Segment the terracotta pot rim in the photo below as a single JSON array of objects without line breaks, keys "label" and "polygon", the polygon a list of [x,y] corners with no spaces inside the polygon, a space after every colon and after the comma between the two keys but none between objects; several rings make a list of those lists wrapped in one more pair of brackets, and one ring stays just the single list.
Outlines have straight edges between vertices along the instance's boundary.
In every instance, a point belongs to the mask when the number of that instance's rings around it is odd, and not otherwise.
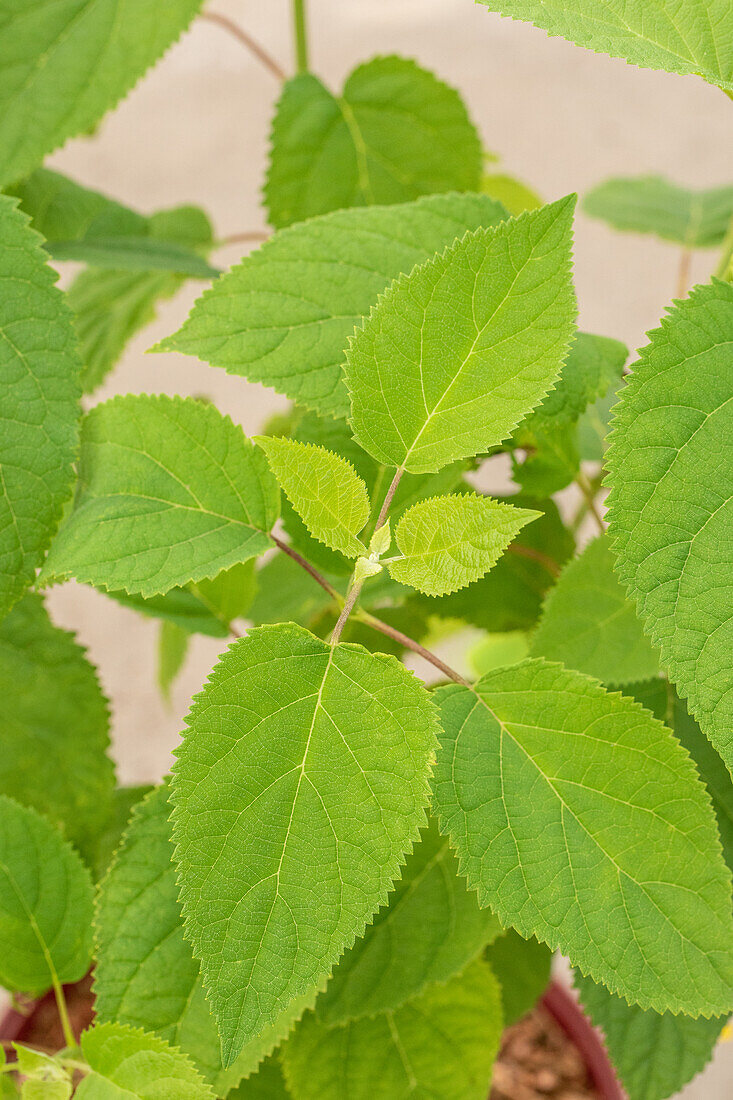
[{"label": "terracotta pot rim", "polygon": [[[560,983],[553,979],[539,1002],[573,1043],[585,1062],[592,1082],[602,1100],[626,1100],[601,1039],[578,1003]],[[0,1039],[7,1041],[17,1041],[21,1039],[38,1006],[54,997],[50,990],[44,996],[33,1002],[27,1015],[10,1007],[0,1018]]]}]

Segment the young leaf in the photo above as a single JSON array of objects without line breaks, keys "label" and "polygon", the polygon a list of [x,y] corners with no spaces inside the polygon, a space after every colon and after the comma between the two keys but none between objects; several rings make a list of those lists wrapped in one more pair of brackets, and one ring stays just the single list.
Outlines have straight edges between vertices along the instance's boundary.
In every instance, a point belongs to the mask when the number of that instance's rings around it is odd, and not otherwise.
[{"label": "young leaf", "polygon": [[[69,1100],[73,1091],[73,1086],[70,1072],[65,1068],[52,1056],[14,1042],[13,1047],[16,1054],[14,1069],[22,1078],[21,1093],[21,1100]],[[7,1091],[0,1090],[0,1096],[7,1096]],[[19,1096],[16,1090],[12,1095]]]},{"label": "young leaf", "polygon": [[158,638],[158,685],[164,700],[169,703],[172,684],[182,669],[189,648],[190,634],[185,630],[169,621],[163,621],[161,625]]},{"label": "young leaf", "polygon": [[534,209],[542,205],[542,201],[535,191],[518,179],[503,173],[489,173],[482,176],[480,187],[481,192],[502,203],[511,215],[517,215],[525,211]]},{"label": "young leaf", "polygon": [[733,406],[730,388],[730,359],[733,348],[733,285],[717,281],[694,289],[689,297],[672,308],[643,350],[616,409],[607,455],[609,527],[618,572],[638,606],[640,617],[680,693],[689,699],[690,709],[729,767],[733,771],[733,697],[729,682],[729,660],[733,645],[733,592],[729,551],[733,526]]},{"label": "young leaf", "polygon": [[684,702],[676,694],[673,687],[664,680],[657,678],[649,681],[629,685],[625,690],[670,727],[692,757],[711,798],[716,815],[724,856],[729,867],[733,868],[733,784],[730,773],[720,757],[688,712]]},{"label": "young leaf", "polygon": [[[28,587],[59,522],[62,509],[72,490],[78,433],[81,364],[77,352],[71,314],[55,286],[56,273],[47,265],[40,238],[28,226],[28,218],[17,209],[17,201],[0,195],[0,381],[3,390],[2,431],[0,438],[0,616],[6,613]],[[0,6],[0,39],[2,35],[2,10]]]},{"label": "young leaf", "polygon": [[402,556],[388,566],[393,578],[431,596],[444,595],[467,585],[489,571],[522,527],[537,517],[539,513],[520,508],[476,494],[464,494],[447,497],[437,497],[417,503],[404,513],[396,528],[395,539]]},{"label": "young leaf", "polygon": [[284,438],[258,436],[254,439],[266,454],[273,473],[312,536],[351,559],[367,553],[366,548],[357,536],[369,519],[370,505],[366,487],[349,462],[333,452],[321,447]]},{"label": "young leaf", "polygon": [[75,1096],[79,1100],[115,1100],[124,1096],[126,1100],[190,1100],[214,1100],[214,1093],[185,1055],[160,1038],[117,1023],[102,1023],[83,1033],[81,1040],[82,1053],[90,1068],[77,1088]]},{"label": "young leaf", "polygon": [[256,1036],[290,1002],[324,977],[386,899],[402,860],[424,821],[429,792],[427,783],[436,730],[435,708],[422,687],[394,658],[372,654],[353,644],[331,647],[294,624],[256,628],[225,652],[192,708],[173,777],[174,835],[186,931],[201,962],[203,979],[221,1033],[224,1065],[229,1065],[245,1041]]},{"label": "young leaf", "polygon": [[625,60],[630,64],[684,75],[695,74],[726,89],[733,89],[733,40],[729,32],[729,0],[708,0],[703,4],[682,4],[677,0],[657,0],[652,11],[644,1],[631,5],[625,0],[477,0],[492,11],[536,24],[551,36],[561,36],[581,46]]},{"label": "young leaf", "polygon": [[95,923],[98,962],[95,972],[96,1011],[101,1022],[116,1022],[154,1033],[185,1052],[220,1096],[256,1069],[260,1061],[277,1046],[306,1008],[314,1006],[318,987],[292,1002],[255,1041],[248,1043],[228,1071],[222,1068],[218,1033],[189,943],[184,938],[170,830],[167,782],[137,806],[122,845],[99,890]]},{"label": "young leaf", "polygon": [[308,1014],[285,1046],[282,1055],[287,1080],[297,1100],[391,1100],[395,1097],[428,1096],[437,1100],[485,1100],[502,1030],[501,1004],[498,984],[487,964],[479,959],[445,985],[435,984],[397,1009],[332,1028],[323,1025],[315,1015]]},{"label": "young leaf", "polygon": [[438,192],[478,190],[481,160],[481,143],[458,93],[412,61],[393,56],[378,57],[358,67],[348,77],[341,96],[337,98],[312,74],[299,75],[285,83],[272,126],[272,145],[264,195],[270,223],[277,228],[338,209],[384,203],[400,203]]},{"label": "young leaf", "polygon": [[566,424],[576,421],[589,404],[605,394],[613,384],[618,383],[628,356],[628,348],[622,343],[614,339],[583,332],[577,332],[562,370],[560,379],[527,420],[532,429],[552,430],[558,425]]},{"label": "young leaf", "polygon": [[552,954],[548,947],[533,937],[526,939],[510,928],[487,948],[484,955],[500,985],[504,1023],[504,1027],[509,1027],[531,1011],[547,987],[551,977]]},{"label": "young leaf", "polygon": [[83,422],[78,487],[74,508],[55,540],[41,576],[45,582],[74,578],[113,591],[119,589],[149,597],[176,587],[215,577],[220,571],[264,552],[272,544],[267,533],[278,517],[279,491],[263,454],[244,435],[241,430],[212,406],[191,399],[131,394],[97,405]]},{"label": "young leaf", "polygon": [[51,152],[71,137],[87,131],[125,95],[181,34],[201,6],[201,0],[171,0],[163,6],[149,4],[148,0],[58,0],[51,9],[3,0],[0,4],[0,138],[0,187],[28,175]]},{"label": "young leaf", "polygon": [[442,831],[450,835],[469,883],[504,923],[562,950],[583,971],[640,1007],[708,1016],[730,1010],[733,997],[733,928],[730,872],[723,862],[709,800],[689,757],[666,728],[634,701],[605,691],[597,681],[544,660],[532,659],[481,678],[474,690],[455,685],[437,691],[444,731],[435,777],[435,803]]},{"label": "young leaf", "polygon": [[89,873],[76,852],[53,826],[33,809],[25,807],[0,794],[0,986],[13,991],[41,994],[55,982],[66,983],[81,980],[89,965],[92,947],[92,885]]},{"label": "young leaf", "polygon": [[109,756],[108,709],[94,669],[72,635],[52,625],[40,597],[29,593],[0,624],[0,717],[3,766],[0,770],[0,791],[46,815],[80,850],[89,863],[93,863],[97,840],[111,815],[115,783],[114,768]]},{"label": "young leaf", "polygon": [[643,177],[610,179],[602,183],[588,193],[583,202],[584,212],[606,222],[618,230],[652,234],[662,239],[674,242],[688,248],[718,247],[722,243],[733,212],[733,186],[721,187],[704,190],[694,190],[677,185],[661,176],[641,176]]},{"label": "young leaf", "polygon": [[352,428],[359,444],[380,462],[416,473],[434,471],[456,459],[471,456],[500,443],[551,388],[560,371],[573,330],[575,303],[570,274],[570,254],[574,197],[569,197],[491,228],[470,232],[440,255],[393,282],[352,339],[347,355],[346,380],[352,401]]},{"label": "young leaf", "polygon": [[436,981],[444,982],[461,970],[500,932],[501,926],[489,910],[479,908],[474,894],[468,891],[448,842],[439,832],[432,819],[407,861],[400,880],[390,897],[388,906],[380,911],[357,942],[338,964],[324,994],[317,1001],[318,1020],[329,1026],[395,1009]]},{"label": "young leaf", "polygon": [[531,502],[520,496],[512,496],[506,501],[516,505],[536,504],[542,515],[520,531],[509,552],[505,553],[489,573],[464,589],[445,597],[434,598],[414,597],[410,603],[417,604],[426,614],[446,618],[458,618],[482,629],[494,632],[529,629],[537,622],[541,609],[543,595],[554,581],[561,565],[570,557],[574,549],[573,537],[563,524],[554,501]]},{"label": "young leaf", "polygon": [[614,573],[614,558],[606,535],[590,543],[581,554],[565,567],[556,585],[549,592],[531,649],[532,655],[561,662],[568,667],[595,677],[612,686],[658,675],[658,656],[642,628],[633,603],[627,599],[623,587]]},{"label": "young leaf", "polygon": [[711,1057],[726,1019],[718,1017],[709,1019],[645,1011],[636,1006],[630,1006],[602,986],[577,973],[575,982],[581,1001],[595,1026],[603,1030],[605,1042],[615,1068],[630,1100],[664,1100],[677,1092],[705,1067]]},{"label": "young leaf", "polygon": [[267,384],[302,405],[328,416],[345,417],[349,409],[348,394],[341,375],[347,338],[393,278],[422,263],[470,229],[498,224],[507,215],[502,205],[477,194],[429,196],[404,205],[338,211],[279,232],[235,266],[200,297],[182,328],[156,345],[154,350],[177,351],[195,356],[236,375]]}]

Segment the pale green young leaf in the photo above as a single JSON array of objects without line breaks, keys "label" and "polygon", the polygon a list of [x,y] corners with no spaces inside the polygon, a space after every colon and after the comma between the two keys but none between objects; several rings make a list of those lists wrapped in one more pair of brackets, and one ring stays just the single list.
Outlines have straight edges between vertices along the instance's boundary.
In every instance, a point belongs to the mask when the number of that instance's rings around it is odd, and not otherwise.
[{"label": "pale green young leaf", "polygon": [[338,211],[279,232],[231,269],[198,299],[187,321],[178,332],[164,339],[154,350],[177,351],[193,355],[227,371],[267,385],[325,416],[346,417],[350,405],[342,374],[345,348],[350,334],[392,279],[422,263],[470,229],[497,224],[507,215],[501,204],[479,194],[429,196],[408,204]]},{"label": "pale green young leaf", "polygon": [[604,221],[618,230],[650,234],[689,248],[717,247],[722,243],[733,212],[733,186],[696,190],[680,186],[660,176],[643,176],[632,178],[620,178],[607,180],[590,191],[583,200],[583,209],[589,215]]},{"label": "pale green young leaf", "polygon": [[401,557],[390,563],[389,570],[393,578],[431,596],[445,595],[471,583],[489,571],[522,527],[540,514],[477,494],[466,494],[444,497],[435,497],[415,504],[401,517],[395,531],[395,538]]},{"label": "pale green young leaf", "polygon": [[0,616],[6,613],[28,587],[59,522],[62,508],[72,491],[74,475],[73,464],[77,452],[81,364],[72,325],[72,316],[55,284],[57,275],[47,264],[40,237],[29,228],[27,217],[17,209],[17,201],[0,195],[0,381],[3,391],[0,438]]},{"label": "pale green young leaf", "polygon": [[255,1040],[247,1044],[229,1070],[222,1068],[219,1036],[188,941],[184,937],[170,834],[168,787],[166,782],[137,806],[123,842],[98,892],[95,926],[98,960],[95,972],[96,1010],[100,1021],[122,1023],[154,1033],[186,1053],[219,1096],[255,1070],[262,1059],[277,1046],[306,1008],[314,1006],[318,987],[291,1002]]},{"label": "pale green young leaf", "polygon": [[174,836],[186,932],[202,965],[202,975],[222,1039],[224,1065],[230,1064],[246,1041],[258,1035],[294,997],[302,995],[328,973],[386,899],[404,856],[424,823],[429,793],[427,780],[435,744],[436,718],[431,700],[413,676],[392,657],[371,654],[357,645],[330,646],[294,624],[256,628],[226,650],[192,708],[173,778]]},{"label": "pale green young leaf", "polygon": [[574,980],[582,1003],[595,1026],[601,1029],[612,1062],[630,1100],[662,1100],[675,1094],[706,1066],[710,1060],[726,1018],[693,1018],[668,1012],[662,1014],[632,1006],[588,978],[577,973]]},{"label": "pale green young leaf", "polygon": [[13,991],[40,993],[49,988],[55,980],[65,983],[81,980],[89,965],[92,949],[92,919],[93,893],[90,875],[77,853],[54,826],[34,810],[0,794],[0,986]]},{"label": "pale green young leaf", "polygon": [[109,746],[109,711],[94,669],[71,634],[52,625],[40,596],[28,594],[0,624],[0,792],[40,811],[76,845],[91,865],[98,837],[103,831],[111,813],[115,782],[114,767],[107,753]]},{"label": "pale green young leaf", "polygon": [[484,955],[500,985],[504,1023],[504,1027],[509,1027],[531,1011],[549,984],[551,975],[552,953],[548,947],[533,937],[526,939],[518,934],[514,929],[508,929],[487,948]]},{"label": "pale green young leaf", "polygon": [[138,1029],[117,1023],[101,1023],[84,1032],[81,1038],[81,1051],[90,1068],[74,1094],[80,1100],[148,1100],[214,1100],[215,1094],[185,1055],[162,1039]]},{"label": "pale green young leaf", "polygon": [[25,1079],[21,1087],[21,1100],[67,1100],[72,1096],[73,1085],[71,1080],[67,1075],[66,1080],[57,1080],[51,1081],[39,1079]]},{"label": "pale green young leaf", "polygon": [[479,190],[481,155],[480,140],[458,93],[410,60],[391,56],[375,58],[352,71],[339,98],[333,95],[314,74],[299,75],[285,83],[272,126],[270,159],[264,193],[270,223],[277,229],[333,210],[377,204],[400,203],[440,192]]},{"label": "pale green young leaf", "polygon": [[731,399],[730,366],[733,349],[733,285],[716,281],[696,288],[665,317],[642,351],[616,408],[607,456],[609,531],[620,577],[636,602],[641,619],[681,695],[688,697],[690,709],[728,766],[733,771],[733,694],[730,690],[730,655],[733,650],[733,579],[730,566],[730,548],[733,531],[733,403]]},{"label": "pale green young leaf", "polygon": [[577,332],[562,370],[560,379],[527,420],[532,429],[541,428],[548,430],[558,425],[576,421],[589,404],[605,394],[613,384],[618,383],[628,356],[628,348],[618,340],[583,332]]},{"label": "pale green young leaf", "polygon": [[595,680],[538,658],[484,676],[473,689],[456,685],[437,692],[444,731],[435,777],[435,804],[443,831],[450,835],[469,883],[503,923],[560,949],[583,971],[640,1007],[708,1016],[729,1011],[733,1002],[733,925],[730,872],[723,861],[709,798],[689,757],[669,731],[636,702],[606,690]]},{"label": "pale green young leaf", "polygon": [[659,677],[642,683],[630,684],[624,689],[670,727],[692,757],[711,798],[716,815],[724,856],[729,867],[733,868],[733,784],[730,773],[720,757],[689,713],[684,702],[676,694],[672,685]]},{"label": "pale green young leaf", "polygon": [[366,547],[357,536],[369,518],[370,504],[366,486],[349,462],[337,454],[322,447],[285,438],[257,436],[255,440],[266,454],[273,473],[311,535],[333,549],[351,558],[366,554]]},{"label": "pale green young leaf", "polygon": [[279,492],[264,455],[243,435],[242,430],[212,406],[191,399],[129,394],[96,406],[83,421],[78,487],[74,507],[55,540],[41,576],[45,582],[74,578],[114,592],[118,589],[148,597],[206,579],[265,551],[272,544],[268,534],[279,513]]},{"label": "pale green young leaf", "polygon": [[487,173],[482,176],[480,187],[481,192],[502,203],[511,215],[517,215],[525,211],[534,209],[542,205],[542,201],[535,191],[519,179],[503,173]]},{"label": "pale green young leaf", "polygon": [[478,677],[496,668],[517,663],[529,655],[529,637],[524,631],[510,631],[484,634],[482,638],[467,652],[466,656],[473,672]]},{"label": "pale green young leaf", "polygon": [[625,60],[630,64],[684,75],[695,74],[726,89],[733,89],[733,30],[731,26],[729,0],[701,0],[684,4],[676,0],[659,0],[651,6],[647,0],[506,0],[477,0],[492,11],[534,24],[553,36],[561,36],[581,46]]},{"label": "pale green young leaf", "polygon": [[502,929],[491,911],[479,907],[474,893],[468,890],[448,841],[431,820],[408,859],[399,882],[391,895],[387,906],[378,913],[363,935],[338,964],[324,994],[319,998],[316,1009],[318,1020],[328,1026],[397,1008],[432,983],[445,981],[464,968]]},{"label": "pale green young leaf", "polygon": [[435,984],[397,1009],[335,1027],[326,1027],[312,1014],[308,1014],[286,1044],[282,1054],[286,1078],[297,1100],[392,1100],[396,1097],[430,1097],[434,1100],[486,1100],[502,1029],[501,999],[498,984],[486,963],[478,959],[445,985]]},{"label": "pale green young leaf", "polygon": [[88,131],[109,109],[113,108],[179,36],[202,5],[200,0],[172,0],[164,5],[152,5],[146,0],[59,0],[51,6],[27,3],[23,0],[0,0],[0,185],[16,182],[37,167],[45,156],[73,136]]},{"label": "pale green young leaf", "polygon": [[183,668],[188,651],[191,636],[189,632],[169,621],[162,621],[158,637],[158,657],[157,677],[158,685],[163,699],[169,704],[173,683]]},{"label": "pale green young leaf", "polygon": [[538,628],[532,640],[531,655],[558,661],[573,669],[598,678],[608,685],[619,685],[656,676],[659,671],[658,655],[642,628],[633,602],[627,598],[623,587],[614,572],[614,558],[607,535],[594,540],[565,567],[557,583],[549,592]]},{"label": "pale green young leaf", "polygon": [[352,339],[347,353],[346,380],[352,402],[351,424],[358,443],[380,462],[416,473],[434,471],[452,461],[477,454],[501,443],[552,387],[559,374],[574,329],[575,305],[570,266],[574,196],[569,197],[493,227],[470,232],[435,258],[396,280],[385,292]]},{"label": "pale green young leaf", "polygon": [[521,496],[505,498],[510,503],[522,506],[534,504],[542,511],[540,517],[521,530],[510,550],[501,557],[494,568],[480,580],[446,597],[430,598],[422,596],[412,598],[411,603],[416,604],[427,614],[445,618],[458,618],[482,629],[494,632],[530,629],[540,616],[543,595],[555,580],[560,567],[574,552],[573,536],[563,524],[554,501],[531,501]]}]

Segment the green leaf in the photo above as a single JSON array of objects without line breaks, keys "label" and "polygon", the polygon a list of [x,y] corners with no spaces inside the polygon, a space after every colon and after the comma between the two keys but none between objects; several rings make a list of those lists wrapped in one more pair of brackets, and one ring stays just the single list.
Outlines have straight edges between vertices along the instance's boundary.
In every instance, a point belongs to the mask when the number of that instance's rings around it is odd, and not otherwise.
[{"label": "green leaf", "polygon": [[264,192],[269,221],[276,229],[337,209],[377,204],[403,203],[423,195],[442,192],[479,190],[481,155],[480,140],[458,93],[410,60],[391,56],[375,58],[354,70],[347,79],[341,97],[334,96],[313,74],[299,75],[285,83],[272,126],[270,160]]},{"label": "green leaf", "polygon": [[97,840],[110,816],[115,783],[114,766],[109,758],[108,707],[93,667],[72,634],[53,626],[40,597],[29,593],[0,624],[0,753],[3,763],[0,773],[0,794],[8,795],[46,815],[77,846],[89,863],[93,863]]},{"label": "green leaf", "polygon": [[603,987],[580,975],[576,975],[575,982],[582,1003],[595,1025],[603,1031],[605,1042],[615,1068],[630,1100],[664,1100],[677,1092],[705,1067],[711,1058],[725,1020],[720,1018],[705,1019],[667,1013],[660,1014],[629,1005]]},{"label": "green leaf", "polygon": [[357,536],[369,518],[370,504],[366,486],[349,462],[333,452],[321,447],[284,438],[258,436],[254,439],[266,454],[273,473],[312,536],[351,559],[366,553],[366,548]]},{"label": "green leaf", "polygon": [[286,1085],[279,1058],[272,1056],[263,1062],[255,1074],[248,1078],[237,1088],[227,1094],[227,1100],[291,1100],[291,1094]]},{"label": "green leaf", "polygon": [[313,616],[321,613],[332,604],[331,597],[295,562],[284,554],[279,554],[261,567],[257,573],[258,590],[249,612],[249,618],[256,626],[287,621],[309,622]]},{"label": "green leaf", "polygon": [[595,677],[612,686],[658,675],[658,656],[642,629],[634,604],[626,598],[623,587],[614,573],[614,559],[607,535],[590,542],[581,554],[565,567],[555,587],[550,590],[531,648],[532,655],[560,662],[568,667]]},{"label": "green leaf", "polygon": [[[0,435],[0,616],[8,611],[31,582],[59,522],[64,503],[71,494],[74,479],[73,464],[77,451],[81,365],[77,352],[70,313],[55,285],[56,273],[47,265],[40,238],[30,229],[15,200],[0,195],[0,381],[3,389],[2,428]],[[0,6],[0,36],[2,40],[2,10]]]},{"label": "green leaf", "polygon": [[129,235],[138,236],[147,233],[148,221],[146,217],[100,192],[86,187],[58,172],[40,167],[21,182],[7,191],[20,200],[21,209],[31,218],[32,227],[48,241]]},{"label": "green leaf", "polygon": [[103,1023],[95,1026],[81,1036],[81,1050],[91,1070],[83,1078],[74,1094],[79,1100],[154,1100],[214,1100],[214,1093],[185,1055],[160,1038],[118,1023]]},{"label": "green leaf", "polygon": [[53,982],[68,983],[81,979],[89,966],[92,948],[92,917],[93,895],[90,875],[77,853],[53,826],[33,809],[24,806],[0,794],[0,986],[13,991],[40,993],[49,988]]},{"label": "green leaf", "polygon": [[711,798],[716,815],[725,859],[729,867],[733,868],[733,783],[729,772],[722,760],[688,712],[684,702],[676,694],[672,685],[661,679],[656,679],[630,685],[626,689],[658,718],[669,726],[692,757]]},{"label": "green leaf", "polygon": [[536,504],[541,512],[540,517],[521,530],[510,550],[501,557],[494,568],[482,579],[449,596],[437,598],[414,597],[425,613],[445,618],[457,618],[488,631],[526,630],[534,625],[540,613],[544,594],[555,579],[559,566],[568,559],[575,547],[571,533],[564,527],[556,506],[551,500],[531,502],[520,496],[505,498],[513,504]]},{"label": "green leaf", "polygon": [[318,988],[293,1001],[257,1039],[247,1044],[229,1071],[222,1068],[219,1035],[200,980],[199,967],[184,936],[170,833],[168,787],[166,782],[135,808],[132,821],[112,866],[100,886],[95,923],[98,961],[95,973],[96,1011],[100,1020],[125,1024],[151,1032],[184,1051],[219,1095],[225,1093],[243,1077],[255,1071],[259,1063],[283,1039],[306,1008],[314,1004]]},{"label": "green leaf", "polygon": [[393,578],[431,596],[444,595],[470,584],[489,571],[522,527],[537,517],[539,513],[520,508],[476,494],[464,494],[445,497],[437,497],[414,504],[402,517],[396,527],[395,539],[402,556],[388,566]]},{"label": "green leaf", "polygon": [[570,274],[570,253],[574,196],[487,229],[470,232],[440,255],[393,282],[352,338],[347,355],[346,380],[352,400],[352,426],[357,442],[377,460],[415,473],[433,471],[456,459],[472,456],[500,443],[551,388],[559,373],[573,330],[575,303]]},{"label": "green leaf", "polygon": [[499,201],[504,205],[511,215],[517,215],[525,211],[534,209],[542,205],[542,201],[535,191],[518,179],[509,175],[501,173],[489,173],[482,176],[480,187],[481,192]]},{"label": "green leaf", "polygon": [[611,413],[618,400],[618,393],[624,381],[620,378],[617,383],[611,386],[607,394],[600,398],[587,408],[578,420],[578,443],[581,461],[602,463],[606,447],[606,439],[611,418]]},{"label": "green leaf", "polygon": [[52,258],[59,261],[79,261],[96,267],[141,272],[155,272],[159,271],[206,280],[214,278],[221,274],[221,270],[213,267],[203,258],[178,245],[141,236],[137,237],[110,237],[76,241],[54,241],[48,243],[47,248]]},{"label": "green leaf", "polygon": [[625,0],[478,0],[492,11],[536,24],[551,36],[561,36],[589,49],[623,59],[634,65],[685,75],[695,74],[726,89],[733,89],[733,36],[730,30],[730,12],[728,0],[706,0],[705,4],[691,3],[680,4],[677,0],[657,0],[652,11],[646,3],[630,4]]},{"label": "green leaf", "polygon": [[470,665],[477,677],[497,668],[517,663],[529,655],[529,642],[527,634],[521,631],[508,631],[496,633],[486,633],[469,651],[467,655]]},{"label": "green leaf", "polygon": [[584,972],[640,1007],[708,1016],[730,1010],[733,993],[733,928],[730,872],[723,862],[709,800],[689,757],[667,729],[636,702],[605,691],[597,681],[544,660],[532,659],[483,677],[474,688],[451,686],[437,691],[444,731],[435,777],[435,803],[442,830],[450,836],[469,884],[504,923],[562,950]]},{"label": "green leaf", "polygon": [[[82,384],[86,393],[97,388],[117,362],[130,338],[144,328],[155,318],[156,304],[175,295],[185,281],[185,277],[164,272],[136,272],[91,268],[80,273],[70,285],[66,298],[75,315],[75,325],[84,362]],[[149,233],[156,240],[173,242],[204,251],[211,242],[211,227],[204,213],[196,207],[185,206],[155,213],[148,219]]]},{"label": "green leaf", "polygon": [[267,533],[278,517],[279,492],[263,454],[244,435],[241,430],[212,406],[191,399],[129,394],[96,406],[83,421],[78,487],[74,508],[53,544],[42,574],[43,581],[59,581],[70,577],[112,591],[119,589],[147,597],[217,576],[220,571],[264,552],[272,544]]},{"label": "green leaf", "polygon": [[528,419],[530,429],[553,429],[558,425],[576,421],[589,404],[607,393],[610,386],[618,383],[628,356],[628,348],[618,340],[582,332],[577,332],[562,370],[561,376],[554,389],[550,391]]},{"label": "green leaf", "polygon": [[108,869],[130,821],[132,810],[152,789],[149,784],[117,788],[114,792],[112,802],[112,810],[104,831],[97,839],[94,867],[95,877],[98,881]]},{"label": "green leaf", "polygon": [[69,138],[87,131],[125,96],[144,73],[182,33],[201,6],[201,0],[171,0],[164,6],[151,7],[147,0],[58,0],[51,8],[25,4],[24,0],[1,0],[0,5],[0,125],[0,185],[11,183],[29,174],[51,152]]},{"label": "green leaf", "polygon": [[663,177],[651,175],[633,178],[608,179],[589,192],[583,202],[584,212],[606,222],[618,230],[652,234],[660,238],[691,248],[715,247],[722,244],[733,212],[733,186],[694,190],[677,185]]},{"label": "green leaf", "polygon": [[672,308],[641,353],[615,412],[607,457],[609,530],[619,575],[637,604],[639,615],[681,695],[688,697],[691,711],[729,767],[733,770],[733,698],[729,682],[730,653],[733,649],[733,593],[729,551],[733,526],[733,406],[730,393],[730,362],[733,349],[733,285],[715,280],[712,284],[695,288],[687,299]]},{"label": "green leaf", "polygon": [[228,629],[218,616],[208,607],[188,588],[174,587],[164,594],[145,599],[138,594],[128,594],[122,591],[113,591],[105,593],[120,604],[148,617],[169,622],[191,633],[200,633],[214,637],[227,637]]},{"label": "green leaf", "polygon": [[522,462],[518,457],[516,450],[512,452],[512,477],[525,495],[537,499],[542,499],[560,491],[568,485],[577,477],[580,464],[577,436],[577,427],[574,422],[534,429],[535,419],[534,415],[521,425],[515,434],[515,441],[525,452]]},{"label": "green leaf", "polygon": [[548,947],[533,937],[526,939],[510,928],[486,949],[484,955],[499,983],[505,1027],[509,1027],[531,1011],[547,987],[551,977],[552,954]]},{"label": "green leaf", "polygon": [[354,946],[341,960],[317,1006],[317,1018],[328,1026],[398,1008],[432,982],[444,982],[463,969],[500,930],[499,922],[489,910],[482,910],[458,873],[458,864],[446,838],[441,836],[432,820],[407,861],[401,878],[384,909],[380,911]]},{"label": "green leaf", "polygon": [[171,687],[184,665],[190,642],[190,633],[171,622],[162,621],[158,637],[158,661],[157,676],[158,684],[161,694],[166,702],[170,702]]},{"label": "green leaf", "polygon": [[442,1100],[485,1100],[502,1030],[500,991],[496,980],[485,962],[478,960],[446,985],[435,984],[396,1010],[329,1029],[309,1013],[283,1049],[286,1078],[297,1100],[392,1100],[396,1097],[421,1096]]},{"label": "green leaf", "polygon": [[229,1065],[245,1041],[256,1036],[292,1000],[321,980],[385,901],[401,863],[425,819],[430,761],[435,746],[436,720],[432,702],[420,684],[394,658],[372,654],[353,644],[331,647],[293,624],[253,629],[223,655],[192,708],[173,777],[174,835],[186,932],[202,965],[203,979],[222,1039],[224,1065]]},{"label": "green leaf", "polygon": [[198,599],[216,616],[217,620],[229,626],[232,621],[246,615],[252,604],[256,590],[255,563],[254,558],[237,564],[219,573],[212,579],[203,579],[196,584],[189,586]]},{"label": "green leaf", "polygon": [[199,298],[181,330],[161,341],[154,350],[177,351],[193,355],[227,371],[270,386],[308,408],[330,416],[345,417],[350,407],[342,373],[345,346],[351,333],[392,279],[425,261],[468,230],[499,223],[507,214],[501,205],[484,196],[467,194],[429,197],[398,206],[338,211],[279,232],[229,271]]}]

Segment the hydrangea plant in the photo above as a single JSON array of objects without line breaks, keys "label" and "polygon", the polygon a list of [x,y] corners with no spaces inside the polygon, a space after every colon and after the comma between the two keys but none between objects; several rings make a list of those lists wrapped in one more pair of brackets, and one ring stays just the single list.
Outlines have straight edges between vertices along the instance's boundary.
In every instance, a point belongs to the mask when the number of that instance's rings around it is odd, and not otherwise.
[{"label": "hydrangea plant", "polygon": [[[683,247],[681,292],[635,358],[613,337],[578,331],[572,272],[573,194],[548,203],[506,172],[485,172],[481,140],[459,93],[412,60],[387,55],[368,60],[331,90],[309,69],[303,0],[293,2],[297,73],[289,78],[248,34],[194,0],[0,0],[0,613],[0,985],[16,994],[54,992],[67,1045],[57,1053],[17,1044],[0,1066],[0,1094],[60,1099],[243,1100],[483,1100],[504,1028],[531,1009],[547,983],[552,952],[569,959],[582,1005],[599,1027],[630,1100],[663,1100],[706,1064],[733,1005],[732,482],[733,186],[692,192],[657,176],[606,181],[583,199],[586,211],[622,230],[651,233]],[[263,193],[271,235],[226,272],[214,266],[219,243],[203,210],[186,206],[144,214],[43,166],[45,155],[98,124],[199,14],[231,29],[281,80]],[[221,639],[222,652],[191,706],[169,776],[152,789],[118,787],[109,750],[109,708],[85,651],[49,618],[44,591],[72,578],[160,623],[160,686],[167,693],[195,632]],[[487,7],[637,65],[697,76],[733,95],[733,12],[728,1],[637,0],[502,0]],[[182,352],[288,397],[291,407],[251,439],[215,404],[168,394],[128,394],[89,404],[131,337],[187,279],[206,284],[187,321],[152,350]],[[95,1023],[76,1040],[62,988],[94,969]],[[440,638],[468,624],[480,633],[472,678],[448,665]],[[499,454],[510,460],[514,489],[499,499],[480,491],[479,469]],[[698,247],[721,252],[715,275],[687,292],[685,256]],[[54,265],[67,259],[84,265],[62,294]],[[574,515],[552,498],[574,483],[581,504]]]}]

